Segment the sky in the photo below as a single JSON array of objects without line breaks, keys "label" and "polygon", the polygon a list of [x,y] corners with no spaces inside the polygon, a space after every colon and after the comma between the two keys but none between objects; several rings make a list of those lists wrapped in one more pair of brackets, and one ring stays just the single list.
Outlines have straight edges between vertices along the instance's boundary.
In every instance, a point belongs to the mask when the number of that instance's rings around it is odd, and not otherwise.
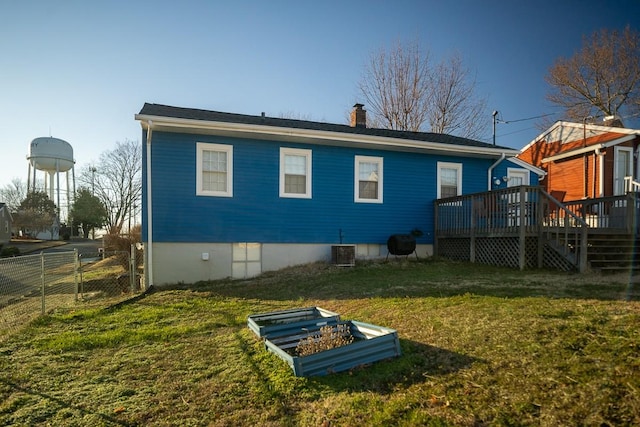
[{"label": "sky", "polygon": [[[16,178],[27,181],[29,145],[34,138],[51,136],[65,140],[73,147],[76,173],[97,161],[101,153],[115,148],[117,142],[141,141],[141,126],[134,118],[145,102],[254,115],[285,116],[334,123],[345,123],[353,103],[361,102],[357,86],[372,53],[395,44],[417,42],[437,62],[457,52],[476,78],[478,95],[488,99],[488,123],[492,123],[491,110],[499,111],[499,118],[509,123],[497,123],[496,144],[520,149],[541,133],[533,118],[549,114],[552,121],[560,118],[559,109],[549,104],[545,97],[549,88],[544,77],[557,58],[570,56],[580,49],[583,37],[603,28],[620,30],[629,25],[638,31],[640,0],[569,0],[507,1],[503,0],[285,1],[197,1],[193,0],[173,1],[0,0],[0,189]],[[640,128],[638,120],[625,122],[626,126]]]}]

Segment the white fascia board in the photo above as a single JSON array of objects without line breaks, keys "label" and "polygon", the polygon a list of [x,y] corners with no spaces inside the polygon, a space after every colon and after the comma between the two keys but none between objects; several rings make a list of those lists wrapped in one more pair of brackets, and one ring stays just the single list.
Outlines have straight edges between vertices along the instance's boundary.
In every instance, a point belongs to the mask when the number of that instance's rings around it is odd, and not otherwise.
[{"label": "white fascia board", "polygon": [[526,169],[534,173],[535,173],[540,177],[544,177],[547,173],[547,172],[516,157],[510,157],[505,160],[507,160],[522,168]]},{"label": "white fascia board", "polygon": [[520,150],[520,153],[523,153],[529,148],[545,137],[556,128],[565,124],[569,122],[557,121],[546,130],[537,136],[525,146]]},{"label": "white fascia board", "polygon": [[594,151],[598,149],[604,148],[604,144],[596,144],[562,153],[556,155],[544,158],[541,161],[541,163],[547,163],[582,154]]},{"label": "white fascia board", "polygon": [[613,133],[631,135],[640,135],[640,129],[632,129],[591,124],[587,124],[565,121],[557,121],[545,131],[540,134],[519,151],[524,152],[533,145],[542,139],[546,138],[547,135],[553,132],[556,128],[561,127],[573,128],[582,130],[585,129],[599,134],[608,133]]},{"label": "white fascia board", "polygon": [[636,136],[635,134],[629,134],[631,135],[607,142],[602,144],[603,148],[607,148],[613,146],[626,142],[633,140]]},{"label": "white fascia board", "polygon": [[635,134],[631,134],[624,137],[620,138],[604,143],[596,144],[565,152],[552,156],[544,158],[541,161],[542,163],[546,163],[586,153],[617,145],[634,139],[636,137]]},{"label": "white fascia board", "polygon": [[224,122],[219,122],[174,118],[159,116],[136,115],[135,119],[140,121],[144,130],[148,127],[148,122],[152,121],[152,128],[155,130],[175,132],[180,130],[227,136],[252,136],[259,139],[278,139],[316,144],[347,143],[364,146],[371,148],[417,151],[433,151],[446,152],[453,155],[480,155],[490,157],[498,157],[504,152],[509,155],[518,155],[518,150],[506,150],[502,148],[488,148],[419,141],[368,135],[316,130]]}]

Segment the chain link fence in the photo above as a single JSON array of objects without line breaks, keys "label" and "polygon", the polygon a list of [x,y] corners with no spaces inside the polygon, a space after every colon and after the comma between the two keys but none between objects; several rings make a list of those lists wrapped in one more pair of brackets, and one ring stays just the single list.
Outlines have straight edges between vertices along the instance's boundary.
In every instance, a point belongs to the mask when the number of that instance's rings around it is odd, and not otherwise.
[{"label": "chain link fence", "polygon": [[66,252],[47,253],[0,259],[0,339],[4,338],[32,320],[60,308],[74,306],[109,306],[130,298],[143,291],[140,281],[141,273],[138,269],[135,258],[126,252],[99,252],[79,255],[75,250]]}]

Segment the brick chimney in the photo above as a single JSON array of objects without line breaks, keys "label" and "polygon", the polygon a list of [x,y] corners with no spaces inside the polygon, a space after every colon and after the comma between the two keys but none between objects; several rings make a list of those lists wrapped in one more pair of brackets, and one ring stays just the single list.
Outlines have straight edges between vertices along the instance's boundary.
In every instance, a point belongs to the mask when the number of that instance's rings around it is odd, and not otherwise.
[{"label": "brick chimney", "polygon": [[603,121],[603,125],[605,126],[614,127],[624,127],[624,125],[620,117],[616,115],[612,115],[604,117]]},{"label": "brick chimney", "polygon": [[353,107],[350,116],[350,127],[366,128],[366,110],[363,109],[364,105],[357,103]]}]

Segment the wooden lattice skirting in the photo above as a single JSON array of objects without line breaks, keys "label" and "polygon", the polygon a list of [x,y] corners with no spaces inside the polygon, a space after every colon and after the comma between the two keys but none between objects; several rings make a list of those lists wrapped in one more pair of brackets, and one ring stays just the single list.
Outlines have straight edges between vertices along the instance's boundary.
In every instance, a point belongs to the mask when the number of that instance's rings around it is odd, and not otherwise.
[{"label": "wooden lattice skirting", "polygon": [[[520,268],[520,252],[519,237],[475,237],[475,248],[472,248],[472,239],[468,237],[456,237],[438,238],[437,247],[437,256],[456,260],[476,262],[483,264],[516,268]],[[541,257],[538,251],[538,237],[531,236],[525,238],[524,251],[524,268],[546,268],[570,271],[576,269],[573,265],[551,247],[545,244],[542,248]]]}]

